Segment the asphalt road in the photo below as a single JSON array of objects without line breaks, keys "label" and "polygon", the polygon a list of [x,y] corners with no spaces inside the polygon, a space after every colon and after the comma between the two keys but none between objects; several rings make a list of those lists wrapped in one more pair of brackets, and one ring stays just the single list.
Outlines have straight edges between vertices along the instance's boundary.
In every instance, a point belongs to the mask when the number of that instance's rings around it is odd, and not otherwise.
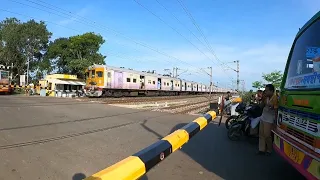
[{"label": "asphalt road", "polygon": [[[196,118],[196,116],[186,115],[176,115],[165,113],[123,108],[107,105],[59,98],[12,96],[0,96],[0,179],[11,180],[22,179],[26,180],[47,179],[57,179],[76,180],[92,174],[119,161],[153,143],[159,139]],[[224,126],[219,127],[214,123],[210,123],[207,128],[199,133],[186,145],[179,151],[172,154],[164,161],[150,171],[143,179],[155,180],[170,179],[180,180],[244,179],[248,180],[281,179],[303,179],[301,175],[288,164],[275,154],[269,157],[261,157],[255,155],[257,145],[255,141],[244,140],[237,142],[232,142],[228,140]]]}]

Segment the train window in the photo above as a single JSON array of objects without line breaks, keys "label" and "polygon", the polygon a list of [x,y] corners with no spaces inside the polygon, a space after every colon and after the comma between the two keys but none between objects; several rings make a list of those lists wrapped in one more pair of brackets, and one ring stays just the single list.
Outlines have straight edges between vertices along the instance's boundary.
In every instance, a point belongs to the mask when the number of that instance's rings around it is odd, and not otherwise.
[{"label": "train window", "polygon": [[137,80],[135,79],[133,79],[133,83],[136,83]]},{"label": "train window", "polygon": [[151,84],[151,80],[148,80],[148,84]]},{"label": "train window", "polygon": [[178,88],[180,86],[178,83]]},{"label": "train window", "polygon": [[103,72],[101,71],[97,71],[97,76],[99,77],[103,77]]},{"label": "train window", "polygon": [[164,82],[164,87],[166,84],[166,82]]},{"label": "train window", "polygon": [[129,78],[127,78],[127,82],[131,82],[131,79]]},{"label": "train window", "polygon": [[108,78],[112,77],[111,76],[111,72],[108,72],[107,75]]},{"label": "train window", "polygon": [[167,86],[169,86],[169,83],[167,83]]},{"label": "train window", "polygon": [[153,81],[153,84],[155,84],[155,81]]},{"label": "train window", "polygon": [[95,76],[95,70],[92,70],[92,71],[91,75],[93,79]]}]

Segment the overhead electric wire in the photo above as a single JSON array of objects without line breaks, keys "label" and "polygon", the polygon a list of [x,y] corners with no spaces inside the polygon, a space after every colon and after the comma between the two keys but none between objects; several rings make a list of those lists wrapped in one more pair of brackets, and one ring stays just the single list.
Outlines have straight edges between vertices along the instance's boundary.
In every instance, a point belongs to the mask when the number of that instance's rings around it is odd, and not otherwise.
[{"label": "overhead electric wire", "polygon": [[[104,26],[102,26],[105,30],[113,32],[116,36],[120,35],[121,36],[124,38],[129,40],[133,42],[138,45],[142,46],[156,52],[165,56],[171,59],[173,59],[188,65],[192,67],[194,67],[195,66],[182,60],[178,58],[172,56],[155,48],[148,45],[144,43],[137,41],[132,38],[125,35],[124,34],[117,31],[108,27]],[[33,8],[39,9],[43,11],[47,12],[60,16],[59,14],[48,11],[32,6],[19,2],[18,2],[14,0],[10,0],[12,1],[21,4],[26,5]],[[30,0],[26,0],[26,1],[31,2],[38,5],[43,7],[47,7],[47,6],[40,4]],[[77,20],[73,20],[82,24],[89,25],[87,24],[85,23]],[[79,18],[75,17],[71,14],[74,14],[70,12],[70,13],[68,16],[73,16],[73,18],[77,19]],[[93,25],[90,25],[92,27],[97,28],[98,23]],[[65,10],[63,10],[67,12],[69,11]],[[53,10],[56,11],[58,10]],[[47,2],[46,4],[48,4]],[[60,9],[62,9],[61,7]],[[79,17],[81,17],[80,15]],[[64,18],[66,18],[65,16]],[[66,17],[68,18],[70,17]],[[101,27],[100,29],[102,29]]]},{"label": "overhead electric wire", "polygon": [[[223,67],[223,65],[228,68],[234,70],[234,68],[232,68],[218,58],[209,42],[204,34],[202,30],[197,23],[190,12],[189,11],[187,7],[185,6],[181,0],[177,0],[189,18],[192,22],[194,26],[195,26],[202,36],[204,40],[208,46],[211,51],[211,52],[216,59],[222,64],[219,65]],[[228,74],[229,78],[231,78],[229,74],[227,73],[225,69],[223,69],[226,74]]]},{"label": "overhead electric wire", "polygon": [[[30,18],[32,19],[41,21],[52,24],[68,29],[81,33],[82,33],[82,32],[76,29],[67,27],[68,26],[64,26],[57,23],[55,23],[51,21],[41,19],[37,18],[35,18],[35,17],[20,13],[11,11],[5,9],[1,9],[0,7],[0,11],[8,12],[9,13],[18,15]],[[144,62],[142,61],[132,57],[130,58],[126,58],[127,60],[130,59],[134,60],[138,62]],[[51,38],[57,38],[55,39],[60,38],[54,35],[51,35]],[[125,47],[124,45],[118,42],[115,42],[118,44],[124,47]],[[149,60],[147,61],[151,61],[155,62],[155,60]],[[137,49],[133,48],[134,50],[138,51]],[[171,63],[172,65],[172,62],[168,62]],[[123,59],[125,59],[124,57]]]},{"label": "overhead electric wire", "polygon": [[198,35],[196,35],[183,23],[174,15],[176,14],[174,14],[170,11],[162,4],[158,1],[160,0],[156,0],[157,3],[161,6],[175,18],[183,27],[184,25],[184,28],[188,30],[196,39],[210,51],[210,50],[207,45],[200,40],[197,36]]},{"label": "overhead electric wire", "polygon": [[37,18],[36,18],[32,16],[27,15],[16,12],[10,11],[11,10],[1,9],[0,7],[0,11],[8,12],[9,13],[18,15],[27,17],[32,19],[41,21],[53,24],[59,26],[75,31],[80,32],[80,33],[82,32],[76,29],[71,28],[66,26],[61,25],[57,23],[55,23],[51,21],[44,20]]},{"label": "overhead electric wire", "polygon": [[[170,55],[155,48],[146,44],[133,39],[133,38],[127,36],[122,33],[108,27],[104,26],[103,26],[99,28],[101,29],[104,28],[105,30],[113,32],[117,37],[119,35],[126,39],[135,43],[136,44],[149,49],[160,54],[183,63],[193,67],[195,66],[175,57]],[[53,7],[58,8],[64,11],[68,12],[69,13],[64,13],[62,14],[66,14],[68,17],[55,13],[58,11],[53,8],[49,8],[55,12],[52,12],[36,7],[13,0],[11,0],[11,1],[24,5],[43,11],[54,14],[61,17],[66,18],[74,18],[73,21],[86,25],[89,23],[93,21],[91,19],[90,22],[86,23],[83,22],[78,20],[79,18],[88,19],[78,15],[75,15],[79,17],[80,18],[74,17],[73,13],[63,9],[56,6]],[[25,1],[31,2],[43,7],[48,7],[43,5],[42,4],[36,3],[33,1],[27,0]],[[63,27],[62,25],[48,21],[44,21]],[[97,25],[95,21],[94,24],[94,25],[88,25],[90,26],[96,28],[97,28]],[[164,60],[171,63],[173,63],[172,62],[165,59]],[[65,27],[69,29],[75,30],[71,28]],[[10,11],[6,10],[4,11],[10,12]],[[12,12],[10,13],[14,13],[14,12],[11,11]],[[16,13],[16,14],[20,14],[18,13]],[[79,32],[80,31],[76,30],[77,31]],[[202,70],[199,68],[198,68],[198,69]],[[44,1],[39,1],[42,2]],[[36,19],[38,18],[33,18]]]},{"label": "overhead electric wire", "polygon": [[207,39],[203,32],[195,20],[192,15],[187,8],[183,3],[181,0],[176,0],[178,1],[180,5],[183,9],[192,22],[194,26],[195,26],[202,36],[204,40],[210,49],[211,49],[212,53],[218,61],[222,63],[221,65],[224,65],[222,64],[227,65],[219,59],[214,52],[213,49]]},{"label": "overhead electric wire", "polygon": [[146,10],[161,21],[169,27],[179,35],[185,39],[187,41],[200,52],[204,55],[211,60],[212,59],[208,56],[201,50],[195,45],[187,38],[183,35],[177,30],[165,21],[160,17],[153,12],[145,6],[141,4],[141,3],[136,0],[134,0],[135,2]]},{"label": "overhead electric wire", "polygon": [[[161,6],[168,12],[183,26],[197,39],[200,43],[206,47],[209,51],[210,52],[217,58],[212,48],[208,42],[205,43],[208,45],[204,45],[206,44],[202,42],[197,36],[198,35],[196,35],[183,23],[170,11],[162,4],[158,1],[160,0],[156,0],[157,3]],[[232,78],[226,71],[225,69],[224,71],[231,80]],[[215,61],[214,63],[216,63]],[[222,66],[221,64],[220,66]]]}]

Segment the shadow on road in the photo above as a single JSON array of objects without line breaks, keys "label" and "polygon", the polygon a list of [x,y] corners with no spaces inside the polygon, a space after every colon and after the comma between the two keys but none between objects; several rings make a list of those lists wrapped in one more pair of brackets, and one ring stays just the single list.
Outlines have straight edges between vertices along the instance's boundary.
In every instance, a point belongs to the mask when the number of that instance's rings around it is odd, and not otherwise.
[{"label": "shadow on road", "polygon": [[[250,142],[244,139],[236,142],[230,141],[227,136],[227,132],[223,123],[219,128],[217,124],[210,123],[205,129],[197,134],[180,150],[209,171],[219,176],[224,179],[240,179],[253,180],[274,179],[272,180],[281,179],[292,179],[301,180],[305,178],[283,160],[278,155],[274,153],[270,156],[257,156],[255,153],[257,149],[257,143]],[[172,132],[182,127],[187,124],[179,124],[172,128],[171,132]]]},{"label": "shadow on road", "polygon": [[[86,178],[86,175],[82,173],[78,173],[74,174],[74,176],[72,178],[72,180],[82,180]],[[96,179],[98,180],[101,178]]]}]

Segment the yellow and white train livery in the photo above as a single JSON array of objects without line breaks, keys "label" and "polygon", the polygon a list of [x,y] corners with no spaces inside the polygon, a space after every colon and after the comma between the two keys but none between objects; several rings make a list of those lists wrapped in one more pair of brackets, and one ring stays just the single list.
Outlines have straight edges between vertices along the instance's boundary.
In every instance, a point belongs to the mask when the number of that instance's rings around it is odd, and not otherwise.
[{"label": "yellow and white train livery", "polygon": [[[91,65],[86,71],[86,95],[91,97],[112,96],[116,97],[125,96],[133,96],[144,95],[148,96],[167,95],[180,95],[195,94],[210,93],[210,87],[200,83],[189,81],[158,74],[151,72],[142,72],[130,69],[107,66],[108,65]],[[223,93],[231,90],[227,89],[212,87],[211,93]]]}]

